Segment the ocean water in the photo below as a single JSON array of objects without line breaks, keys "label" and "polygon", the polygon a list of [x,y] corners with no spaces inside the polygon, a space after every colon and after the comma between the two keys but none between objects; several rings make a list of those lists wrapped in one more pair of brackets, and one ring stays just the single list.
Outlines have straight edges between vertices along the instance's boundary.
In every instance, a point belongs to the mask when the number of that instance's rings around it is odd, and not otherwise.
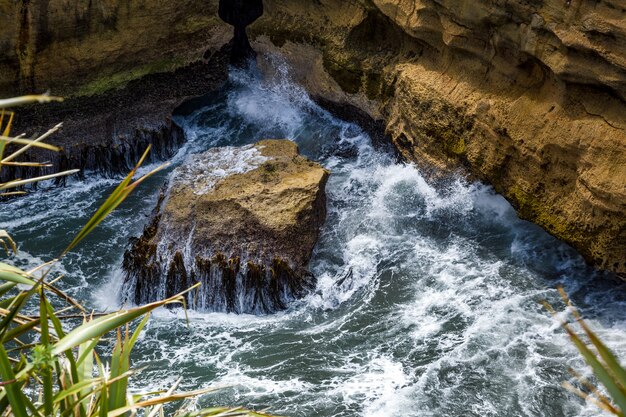
[{"label": "ocean water", "polygon": [[[574,347],[538,301],[545,299],[562,308],[555,288],[561,284],[600,335],[622,358],[626,358],[626,286],[587,266],[576,252],[530,223],[518,219],[512,207],[488,186],[456,177],[430,182],[416,166],[398,161],[390,151],[373,146],[371,138],[359,126],[340,120],[316,105],[289,77],[289,69],[277,62],[278,70],[271,79],[252,71],[233,71],[226,87],[186,107],[175,119],[185,130],[188,142],[171,161],[175,167],[191,155],[215,146],[240,146],[266,138],[286,138],[295,141],[303,154],[321,163],[332,172],[327,188],[328,217],[310,265],[319,282],[312,294],[277,315],[260,316],[191,312],[188,324],[181,309],[155,312],[136,349],[133,365],[147,368],[134,382],[134,386],[166,387],[182,375],[184,389],[218,386],[223,389],[199,399],[201,405],[241,405],[289,416],[601,416],[600,411],[569,394],[559,384],[568,378],[568,366],[587,372]],[[170,170],[153,177],[54,271],[66,275],[59,285],[97,312],[120,308],[121,260],[129,238],[141,233]],[[35,265],[58,255],[119,180],[91,175],[87,180],[1,204],[0,229],[7,229],[20,244],[20,254],[10,261],[20,265]]]}]

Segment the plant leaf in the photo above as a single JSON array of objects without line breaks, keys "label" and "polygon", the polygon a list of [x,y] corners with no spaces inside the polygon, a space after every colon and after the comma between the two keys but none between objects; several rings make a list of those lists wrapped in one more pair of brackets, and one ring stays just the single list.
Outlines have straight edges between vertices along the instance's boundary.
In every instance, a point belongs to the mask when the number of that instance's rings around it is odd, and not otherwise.
[{"label": "plant leaf", "polygon": [[13,107],[21,105],[28,104],[36,102],[41,103],[45,103],[55,101],[63,101],[63,99],[59,97],[56,97],[45,94],[46,95],[29,95],[18,97],[0,100],[0,108],[4,108]]},{"label": "plant leaf", "polygon": [[60,177],[74,174],[80,171],[79,169],[73,169],[57,173],[36,177],[31,178],[22,180],[18,180],[10,181],[6,183],[0,184],[0,190],[8,189],[13,188],[32,183],[39,182]]},{"label": "plant leaf", "polygon": [[622,411],[626,409],[626,396],[621,387],[619,386],[610,373],[598,359],[595,355],[578,336],[567,324],[562,325],[585,360],[592,369],[595,375],[606,388],[615,403]]},{"label": "plant leaf", "polygon": [[150,151],[151,147],[150,144],[137,164],[116,188],[85,225],[63,253],[64,255],[71,250],[81,241],[100,223],[116,208],[123,202],[138,184],[167,165],[165,164],[143,176],[133,184],[130,184],[136,172],[142,164]]},{"label": "plant leaf", "polygon": [[56,354],[75,347],[95,337],[99,337],[128,323],[139,317],[144,315],[155,309],[167,304],[176,303],[180,303],[183,295],[198,287],[199,283],[187,290],[167,299],[128,310],[115,312],[105,316],[97,318],[82,325],[73,330],[55,344],[53,353]]},{"label": "plant leaf", "polygon": [[[3,387],[6,392],[11,408],[12,414],[16,417],[27,417],[27,413],[25,405],[25,400],[24,395],[19,388],[17,382],[14,382]],[[12,368],[7,354],[3,346],[0,346],[0,374],[5,382],[6,381],[15,380],[16,378]]]},{"label": "plant leaf", "polygon": [[28,274],[20,269],[16,267],[0,262],[0,280],[11,282],[16,284],[20,284],[33,286],[37,283],[34,280],[30,279]]}]

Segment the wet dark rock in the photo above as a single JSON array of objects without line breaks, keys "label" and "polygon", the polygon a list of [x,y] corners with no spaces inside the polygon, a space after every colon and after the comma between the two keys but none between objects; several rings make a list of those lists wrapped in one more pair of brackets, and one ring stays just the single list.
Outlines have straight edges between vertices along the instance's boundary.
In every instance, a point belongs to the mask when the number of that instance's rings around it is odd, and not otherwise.
[{"label": "wet dark rock", "polygon": [[329,173],[320,166],[299,155],[295,143],[285,140],[266,140],[253,145],[236,148],[215,148],[203,154],[193,156],[173,172],[168,188],[163,192],[151,220],[140,238],[132,240],[130,249],[125,253],[123,267],[125,273],[124,298],[140,305],[174,295],[199,282],[203,285],[197,294],[190,294],[187,300],[189,307],[204,311],[219,311],[239,313],[266,314],[286,309],[291,301],[303,297],[314,287],[315,279],[306,268],[326,215],[324,189]]},{"label": "wet dark rock", "polygon": [[227,79],[229,49],[225,49],[210,55],[207,61],[199,61],[171,73],[152,74],[131,82],[123,88],[110,91],[101,95],[72,98],[60,103],[24,107],[19,109],[13,133],[25,133],[31,138],[43,133],[62,121],[64,127],[46,141],[62,148],[61,152],[55,153],[47,151],[34,150],[25,154],[21,160],[49,161],[53,166],[46,168],[4,168],[0,174],[0,182],[15,178],[24,178],[77,168],[81,170],[80,177],[91,171],[108,177],[126,173],[132,168],[148,146],[152,145],[150,160],[163,160],[172,156],[185,141],[183,130],[173,122],[172,115],[175,109],[189,98],[203,95],[220,87]]}]

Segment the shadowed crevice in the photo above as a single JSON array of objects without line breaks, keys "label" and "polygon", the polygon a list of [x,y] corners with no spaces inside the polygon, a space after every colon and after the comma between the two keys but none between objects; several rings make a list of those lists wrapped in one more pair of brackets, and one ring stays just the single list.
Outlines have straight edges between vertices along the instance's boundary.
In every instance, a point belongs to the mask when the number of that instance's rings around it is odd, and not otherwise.
[{"label": "shadowed crevice", "polygon": [[231,60],[231,64],[239,66],[244,65],[248,60],[256,58],[256,54],[250,44],[246,30],[246,27],[251,24],[263,15],[263,4],[262,0],[220,0],[219,7],[219,17],[225,22],[234,27],[234,36],[232,41]]}]

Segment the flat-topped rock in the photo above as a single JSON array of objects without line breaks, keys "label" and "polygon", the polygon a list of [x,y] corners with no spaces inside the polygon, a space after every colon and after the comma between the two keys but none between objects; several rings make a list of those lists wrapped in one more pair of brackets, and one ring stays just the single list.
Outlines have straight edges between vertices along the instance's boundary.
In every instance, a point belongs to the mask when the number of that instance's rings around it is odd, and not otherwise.
[{"label": "flat-topped rock", "polygon": [[153,217],[140,238],[134,239],[124,257],[125,291],[126,297],[139,304],[170,296],[198,282],[202,283],[199,294],[189,296],[189,306],[200,310],[263,314],[285,309],[290,301],[302,297],[314,286],[315,279],[308,271],[307,266],[326,214],[324,188],[329,174],[323,167],[299,155],[296,144],[287,140],[264,140],[254,145],[217,148],[189,157],[183,165],[174,170],[166,191],[162,194]]}]

